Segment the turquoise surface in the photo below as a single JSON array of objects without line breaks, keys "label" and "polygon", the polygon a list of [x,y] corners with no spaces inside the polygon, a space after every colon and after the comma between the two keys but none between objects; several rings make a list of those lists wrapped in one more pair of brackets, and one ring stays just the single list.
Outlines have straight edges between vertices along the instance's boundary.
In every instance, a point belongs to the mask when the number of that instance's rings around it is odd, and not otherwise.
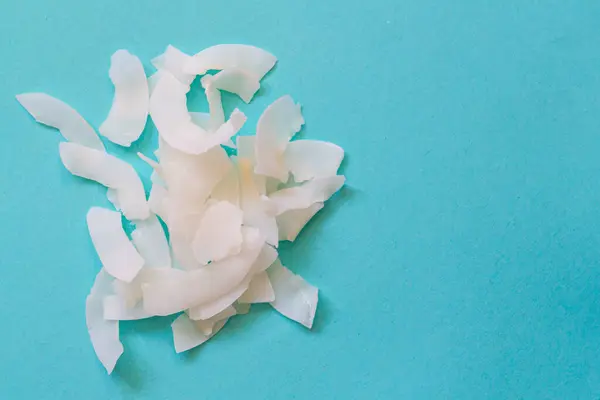
[{"label": "turquoise surface", "polygon": [[[368,1],[139,1],[21,0],[4,2],[0,12],[1,219],[0,270],[0,399],[10,399],[543,399],[598,399],[600,392],[600,2],[591,0],[493,1],[372,0]],[[303,104],[307,123],[301,137],[333,141],[346,149],[347,188],[330,201],[293,246],[282,246],[282,262],[321,288],[320,307],[312,333],[265,307],[255,307],[250,315],[232,320],[217,338],[188,354],[174,354],[169,318],[122,324],[122,338],[126,351],[113,375],[107,376],[89,344],[84,318],[84,299],[100,266],[86,231],[85,212],[93,205],[108,206],[103,187],[74,178],[61,166],[57,150],[60,134],[35,124],[13,98],[18,92],[45,91],[68,102],[97,128],[107,114],[113,94],[108,72],[110,54],[124,47],[140,57],[151,73],[150,59],[171,43],[192,53],[212,44],[238,42],[262,46],[280,57],[278,67],[265,79],[263,92],[249,107],[226,95],[226,108],[240,106],[250,119],[243,132],[249,134],[264,106],[287,92]],[[156,137],[152,126],[132,149],[148,152],[154,148]],[[149,169],[129,154],[112,146],[108,149],[134,162],[148,184]],[[189,100],[195,110],[207,109],[201,94]]]}]

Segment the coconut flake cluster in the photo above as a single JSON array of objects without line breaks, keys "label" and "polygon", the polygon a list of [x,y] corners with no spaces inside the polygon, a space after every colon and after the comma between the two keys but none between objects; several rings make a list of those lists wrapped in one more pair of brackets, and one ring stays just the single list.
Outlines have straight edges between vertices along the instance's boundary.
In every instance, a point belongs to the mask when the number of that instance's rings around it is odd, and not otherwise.
[{"label": "coconut flake cluster", "polygon": [[[86,321],[91,341],[99,359],[110,375],[123,351],[119,336],[119,321],[179,314],[172,324],[175,351],[182,352],[200,345],[219,332],[232,316],[247,313],[251,303],[268,303],[283,315],[307,327],[312,328],[318,300],[318,289],[282,265],[277,250],[279,241],[293,241],[305,225],[344,184],[345,178],[337,173],[345,152],[335,144],[311,140],[291,140],[304,123],[300,105],[287,95],[278,99],[263,112],[252,136],[238,136],[247,119],[237,108],[226,118],[221,101],[221,91],[233,92],[248,104],[259,89],[261,80],[277,61],[273,55],[256,47],[244,45],[216,45],[191,56],[169,45],[164,53],[151,61],[158,71],[148,78],[139,59],[125,50],[119,50],[112,56],[109,76],[115,87],[114,99],[107,117],[98,130],[110,142],[127,147],[139,138],[150,115],[159,132],[159,147],[155,153],[157,160],[138,154],[153,167],[151,191],[148,198],[138,174],[130,164],[109,154],[93,128],[72,107],[44,93],[22,93],[16,98],[38,122],[57,128],[66,140],[59,145],[60,159],[73,175],[98,182],[108,188],[107,195],[115,210],[93,206],[86,215],[89,233],[103,267],[98,273],[86,302]],[[209,113],[188,112],[186,96],[197,74],[209,105]],[[122,215],[136,226],[130,238],[123,229]],[[237,156],[229,156],[223,146],[237,149]],[[168,227],[168,237],[159,219]]]}]

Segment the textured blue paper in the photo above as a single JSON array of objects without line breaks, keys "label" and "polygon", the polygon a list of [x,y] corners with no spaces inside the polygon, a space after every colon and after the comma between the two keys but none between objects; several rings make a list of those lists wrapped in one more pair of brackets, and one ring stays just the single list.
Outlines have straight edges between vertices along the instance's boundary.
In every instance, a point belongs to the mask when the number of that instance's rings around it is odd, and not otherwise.
[{"label": "textured blue paper", "polygon": [[[596,0],[496,1],[455,0],[287,1],[278,0],[162,1],[5,0],[0,10],[0,161],[0,218],[3,233],[0,248],[0,399],[205,399],[597,399],[600,395],[600,5]],[[108,206],[103,188],[68,175],[58,158],[59,133],[36,125],[13,99],[16,92],[45,91],[68,102],[97,128],[111,105],[112,88],[108,75],[110,54],[122,47],[139,56],[151,72],[149,60],[171,43],[190,53],[226,41],[262,46],[277,55],[281,63],[265,80],[262,95],[250,106],[240,106],[251,118],[243,132],[250,134],[262,108],[287,92],[303,104],[307,123],[301,137],[334,141],[347,150],[348,187],[328,204],[293,246],[282,246],[283,262],[321,288],[320,306],[313,333],[285,319],[267,307],[255,307],[250,315],[232,320],[217,338],[187,355],[174,354],[168,318],[121,325],[125,353],[112,377],[106,375],[90,347],[84,320],[84,299],[100,266],[88,236],[84,216],[90,205]],[[132,149],[150,152],[156,138],[152,127]],[[190,101],[198,111],[207,107],[199,94]],[[128,155],[147,180],[150,169]],[[228,109],[241,105],[233,96],[225,96]]]}]

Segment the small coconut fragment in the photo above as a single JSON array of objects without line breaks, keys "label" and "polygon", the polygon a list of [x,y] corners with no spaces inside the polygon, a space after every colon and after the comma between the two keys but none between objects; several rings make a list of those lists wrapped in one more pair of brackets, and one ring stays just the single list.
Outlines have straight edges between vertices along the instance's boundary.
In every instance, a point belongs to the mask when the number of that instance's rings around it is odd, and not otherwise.
[{"label": "small coconut fragment", "polygon": [[105,319],[103,313],[103,302],[105,297],[111,294],[111,285],[112,277],[102,268],[97,276],[90,292],[86,299],[86,323],[92,345],[97,356],[109,374],[113,371],[117,361],[124,350],[122,344],[119,339],[119,325],[118,321],[110,321]]},{"label": "small coconut fragment", "polygon": [[147,79],[141,62],[138,57],[131,54],[126,50],[117,50],[112,56],[109,76],[115,88],[115,92],[111,109],[106,119],[99,128],[101,134],[116,144],[128,147],[139,138],[145,127],[149,108],[149,92]]},{"label": "small coconut fragment", "polygon": [[196,258],[201,264],[205,265],[210,262],[219,261],[229,256],[238,254],[240,252],[242,243],[242,233],[243,212],[237,206],[225,201],[220,201],[208,207],[201,220],[192,243],[193,250]]},{"label": "small coconut fragment", "polygon": [[155,282],[142,285],[144,307],[147,312],[157,315],[168,315],[203,304],[209,303],[229,293],[243,282],[260,252],[264,243],[264,238],[258,230],[244,226],[242,233],[244,238],[242,251],[238,255],[229,257],[221,261],[212,263],[202,268],[195,269],[184,272],[185,276],[175,279],[166,279],[159,282]]},{"label": "small coconut fragment", "polygon": [[107,187],[115,190],[115,195],[124,214],[129,220],[141,220],[149,217],[149,208],[146,200],[144,188],[138,175],[131,165],[109,154],[74,143],[63,142],[59,144],[60,157],[67,170],[77,176],[95,181]]},{"label": "small coconut fragment", "polygon": [[126,282],[131,282],[142,268],[144,264],[144,260],[139,254],[123,230],[120,213],[99,207],[92,207],[87,214],[87,221],[89,232],[99,257],[104,267],[109,274],[116,278]]},{"label": "small coconut fragment", "polygon": [[222,90],[238,95],[245,103],[250,103],[256,92],[259,90],[260,86],[259,80],[252,75],[241,69],[236,68],[232,68],[221,71],[212,77],[211,84],[215,89]]},{"label": "small coconut fragment", "polygon": [[194,74],[189,74],[184,72],[184,66],[191,60],[191,56],[185,53],[171,45],[168,45],[164,53],[150,60],[154,67],[161,71],[170,73],[183,84],[187,86],[190,86],[196,75]]},{"label": "small coconut fragment", "polygon": [[162,139],[174,148],[184,153],[197,155],[205,152],[217,146],[227,142],[236,134],[246,121],[246,116],[237,109],[233,111],[228,121],[221,125],[214,133],[208,132],[192,122],[186,103],[186,94],[189,89],[169,74],[164,74],[157,84],[150,99],[150,113]]},{"label": "small coconut fragment", "polygon": [[316,178],[326,178],[336,175],[344,156],[344,152],[342,148],[332,143],[313,140],[297,140],[289,143],[285,152],[285,160],[288,168],[294,177],[294,181],[299,183]]},{"label": "small coconut fragment", "polygon": [[26,93],[15,96],[19,102],[34,118],[39,123],[58,129],[64,138],[68,141],[101,151],[105,150],[104,145],[94,130],[84,118],[74,109],[60,100],[43,93]]},{"label": "small coconut fragment", "polygon": [[304,227],[317,212],[323,208],[324,204],[325,203],[319,202],[313,204],[309,207],[304,209],[292,210],[287,211],[276,217],[279,230],[279,239],[293,242]]},{"label": "small coconut fragment", "polygon": [[155,215],[152,215],[145,220],[136,222],[136,229],[131,233],[132,241],[139,253],[145,261],[145,267],[171,267],[170,248],[162,226]]},{"label": "small coconut fragment", "polygon": [[275,295],[267,273],[263,271],[254,275],[247,290],[244,293],[238,300],[239,303],[263,303],[275,301]]},{"label": "small coconut fragment", "polygon": [[224,320],[236,315],[237,313],[236,309],[232,306],[229,306],[222,311],[208,319],[195,319],[191,308],[188,312],[188,317],[195,321],[196,328],[205,335],[211,335],[213,331],[215,324],[220,321]]},{"label": "small coconut fragment", "polygon": [[305,209],[318,202],[324,202],[342,187],[345,181],[345,176],[337,175],[326,178],[319,178],[308,181],[298,186],[282,189],[271,194],[269,198],[276,211],[276,215],[278,216],[289,210],[296,210]]},{"label": "small coconut fragment", "polygon": [[240,69],[253,76],[256,80],[260,81],[268,71],[272,69],[277,60],[275,56],[262,49],[253,46],[236,44],[222,44],[207,48],[193,56],[191,60],[186,64],[184,69],[187,73],[199,75],[203,75],[209,70],[217,70]]},{"label": "small coconut fragment", "polygon": [[208,340],[222,329],[228,319],[221,320],[214,324],[211,335],[204,335],[197,327],[195,321],[193,321],[184,313],[179,316],[172,324],[173,337],[174,341],[175,351],[179,353],[189,350],[202,344]]},{"label": "small coconut fragment", "polygon": [[255,142],[256,162],[255,172],[259,174],[275,178],[283,182],[288,181],[288,168],[285,161],[285,152],[289,141],[301,128],[304,123],[300,105],[295,103],[289,94],[278,99],[267,108],[261,116],[258,122]]},{"label": "small coconut fragment", "polygon": [[275,294],[275,299],[271,304],[277,311],[288,318],[300,323],[310,329],[312,328],[318,301],[318,289],[308,283],[298,275],[294,274],[279,262],[275,262],[267,271],[271,283]]}]

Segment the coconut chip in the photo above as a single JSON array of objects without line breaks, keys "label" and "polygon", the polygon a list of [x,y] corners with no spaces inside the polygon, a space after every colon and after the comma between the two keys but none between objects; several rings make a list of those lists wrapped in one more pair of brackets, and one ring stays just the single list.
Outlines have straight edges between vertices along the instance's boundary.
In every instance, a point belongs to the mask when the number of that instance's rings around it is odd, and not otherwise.
[{"label": "coconut chip", "polygon": [[135,56],[124,50],[118,50],[111,58],[111,66],[109,72],[110,78],[115,88],[115,93],[112,106],[107,118],[99,128],[101,134],[116,144],[128,147],[139,138],[145,127],[148,114],[149,100],[149,92],[147,80],[141,61]]},{"label": "coconut chip", "polygon": [[209,70],[217,70],[240,69],[251,75],[256,79],[260,81],[267,72],[271,70],[277,61],[276,57],[262,49],[253,46],[236,44],[222,44],[207,48],[196,54],[192,58],[185,66],[184,71],[190,74],[203,75]]},{"label": "coconut chip", "polygon": [[92,127],[81,116],[77,111],[62,101],[43,93],[26,93],[15,96],[21,104],[34,118],[39,123],[58,129],[64,138],[68,141],[101,151],[105,150],[104,145]]}]

